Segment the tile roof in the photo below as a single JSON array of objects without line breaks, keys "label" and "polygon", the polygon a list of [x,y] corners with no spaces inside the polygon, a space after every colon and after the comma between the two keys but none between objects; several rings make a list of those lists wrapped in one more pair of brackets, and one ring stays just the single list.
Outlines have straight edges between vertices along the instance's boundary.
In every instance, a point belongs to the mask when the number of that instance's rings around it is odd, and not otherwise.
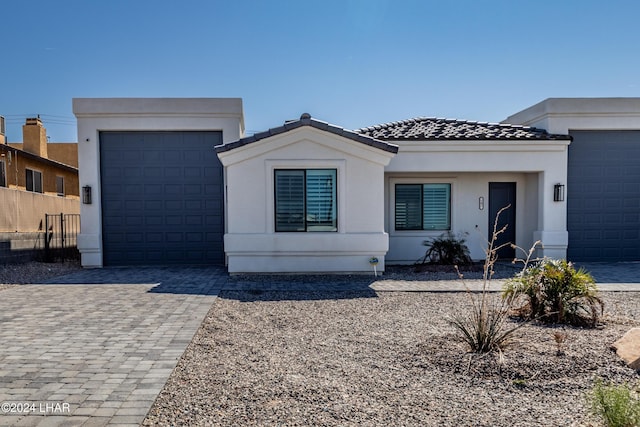
[{"label": "tile roof", "polygon": [[385,141],[412,140],[571,140],[570,135],[561,135],[549,134],[546,130],[537,128],[517,125],[492,123],[425,117],[419,117],[411,119],[377,125],[356,130],[357,133]]},{"label": "tile roof", "polygon": [[299,119],[285,122],[284,125],[267,130],[232,142],[214,147],[218,153],[229,151],[239,147],[247,145],[269,137],[281,134],[304,126],[308,126],[335,134],[369,146],[393,153],[398,153],[398,146],[379,140],[372,136],[358,133],[313,118],[307,113],[303,113]]}]

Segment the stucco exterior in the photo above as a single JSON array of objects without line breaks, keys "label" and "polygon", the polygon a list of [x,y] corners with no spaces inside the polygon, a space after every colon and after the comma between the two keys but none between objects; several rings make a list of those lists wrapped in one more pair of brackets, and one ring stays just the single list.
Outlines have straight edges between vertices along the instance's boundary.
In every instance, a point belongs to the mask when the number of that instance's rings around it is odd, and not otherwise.
[{"label": "stucco exterior", "polygon": [[[68,142],[64,143],[60,142],[52,142],[47,144],[47,156],[49,159],[63,164],[72,166],[76,168],[78,167],[78,144],[75,142]],[[7,143],[11,147],[23,150],[24,144],[20,142],[21,143]]]},{"label": "stucco exterior", "polygon": [[101,267],[103,263],[102,242],[102,229],[100,181],[99,135],[101,131],[222,131],[223,142],[233,141],[243,136],[244,130],[242,99],[235,98],[74,98],[73,103],[73,110],[78,122],[78,135],[79,179],[81,187],[88,186],[92,188],[92,204],[81,204],[82,221],[78,244],[84,267]]},{"label": "stucco exterior", "polygon": [[574,138],[568,153],[567,205],[567,215],[569,235],[569,245],[567,256],[573,261],[637,261],[640,248],[638,209],[640,205],[640,180],[637,173],[640,156],[640,98],[549,98],[507,118],[505,122],[542,128],[554,133],[569,134]]},{"label": "stucco exterior", "polygon": [[[538,255],[564,259],[567,250],[566,201],[554,201],[554,184],[566,185],[569,137],[513,137],[509,139],[458,139],[389,141],[347,130],[316,120],[305,114],[298,120],[245,138],[241,99],[73,99],[73,109],[78,121],[79,185],[93,188],[93,204],[81,205],[82,229],[77,241],[84,267],[99,267],[103,265],[101,196],[100,191],[100,131],[222,131],[222,144],[215,149],[224,168],[225,193],[224,198],[225,216],[224,250],[229,273],[288,272],[327,273],[372,272],[371,259],[378,259],[377,270],[384,271],[385,263],[413,263],[424,255],[423,240],[440,235],[442,231],[395,230],[395,184],[447,183],[451,185],[450,220],[452,233],[465,235],[473,259],[482,259],[490,231],[489,184],[497,182],[516,183],[516,205],[515,244],[526,250],[540,240]],[[336,231],[276,231],[275,175],[277,170],[336,170]]]},{"label": "stucco exterior", "polygon": [[640,129],[640,98],[549,98],[510,116],[503,121],[507,123],[518,124],[543,128],[552,133],[570,134],[570,130],[635,130]]},{"label": "stucco exterior", "polygon": [[[425,249],[422,243],[425,239],[440,235],[443,231],[393,231],[394,183],[446,182],[452,184],[451,205],[451,232],[465,236],[473,259],[484,259],[489,234],[488,187],[490,182],[515,182],[517,187],[516,226],[516,245],[527,251],[537,240],[541,240],[540,255],[562,258],[566,253],[567,242],[566,221],[566,206],[564,202],[554,202],[553,195],[554,184],[566,182],[567,147],[570,141],[537,141],[533,143],[496,141],[459,141],[453,142],[431,141],[418,141],[399,144],[399,152],[385,169],[386,228],[390,235],[390,248],[387,258],[388,262],[413,263],[424,255]],[[480,197],[485,205],[480,209]]]},{"label": "stucco exterior", "polygon": [[[384,229],[384,169],[394,154],[324,131],[305,126],[225,152],[219,152],[219,157],[225,167],[227,183],[227,232],[224,243],[230,273],[249,272],[370,272],[374,269],[370,262],[371,258],[378,258],[378,271],[383,271],[388,247],[388,236]],[[275,232],[274,172],[281,169],[337,169],[337,232]]]}]

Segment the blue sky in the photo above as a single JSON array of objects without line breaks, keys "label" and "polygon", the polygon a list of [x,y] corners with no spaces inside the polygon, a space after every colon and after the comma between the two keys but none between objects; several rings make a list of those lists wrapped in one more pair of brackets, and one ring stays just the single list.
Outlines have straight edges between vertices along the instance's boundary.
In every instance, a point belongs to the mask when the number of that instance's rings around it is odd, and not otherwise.
[{"label": "blue sky", "polygon": [[640,1],[537,1],[322,0],[297,1],[199,0],[3,0],[1,5],[2,27],[0,114],[6,116],[8,141],[21,141],[21,127],[26,116],[41,114],[52,141],[73,141],[77,140],[70,99],[77,97],[243,97],[247,134],[263,130],[308,112],[317,118],[351,129],[418,116],[431,116],[495,122],[548,97],[640,97]]}]

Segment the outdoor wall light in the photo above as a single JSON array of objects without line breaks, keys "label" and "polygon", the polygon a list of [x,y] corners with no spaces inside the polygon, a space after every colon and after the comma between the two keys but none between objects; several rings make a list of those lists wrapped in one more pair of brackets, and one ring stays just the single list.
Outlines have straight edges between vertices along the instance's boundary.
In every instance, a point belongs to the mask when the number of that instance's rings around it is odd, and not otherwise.
[{"label": "outdoor wall light", "polygon": [[82,203],[85,204],[92,204],[92,189],[89,185],[82,187]]},{"label": "outdoor wall light", "polygon": [[554,187],[553,200],[557,202],[560,202],[565,200],[565,185],[561,184],[555,184]]},{"label": "outdoor wall light", "polygon": [[478,200],[478,206],[479,210],[484,210],[484,197],[480,196]]}]

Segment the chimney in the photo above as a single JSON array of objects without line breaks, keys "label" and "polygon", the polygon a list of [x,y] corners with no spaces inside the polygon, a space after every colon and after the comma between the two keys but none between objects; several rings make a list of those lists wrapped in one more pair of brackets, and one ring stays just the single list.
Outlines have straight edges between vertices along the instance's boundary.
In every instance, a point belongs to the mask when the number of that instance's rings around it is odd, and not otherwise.
[{"label": "chimney", "polygon": [[41,157],[46,158],[48,157],[46,131],[39,117],[35,118],[27,118],[26,123],[23,127],[23,150]]}]

